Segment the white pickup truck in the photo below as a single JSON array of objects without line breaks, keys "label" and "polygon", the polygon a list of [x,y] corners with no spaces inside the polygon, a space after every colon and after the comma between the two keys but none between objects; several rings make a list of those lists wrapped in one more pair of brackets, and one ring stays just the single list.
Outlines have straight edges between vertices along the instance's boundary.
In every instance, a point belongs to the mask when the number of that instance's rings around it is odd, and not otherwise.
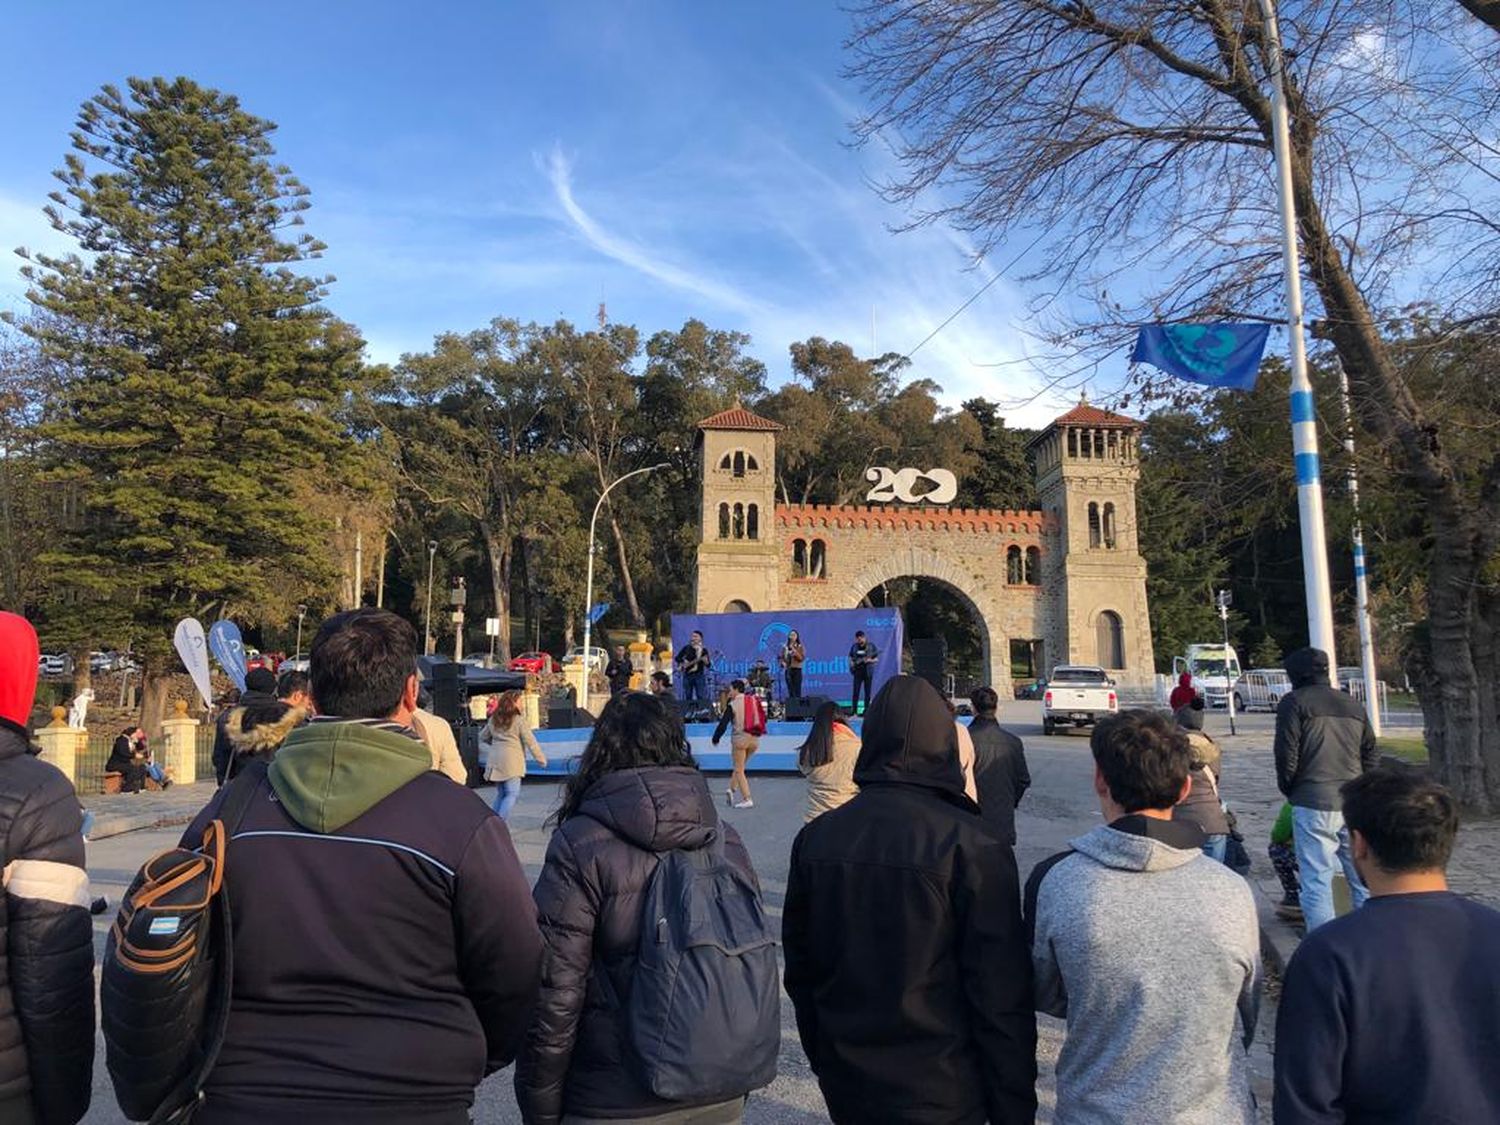
[{"label": "white pickup truck", "polygon": [[1100,718],[1118,712],[1118,699],[1114,683],[1102,667],[1063,664],[1054,668],[1043,695],[1043,731],[1049,736],[1059,727],[1094,725]]}]

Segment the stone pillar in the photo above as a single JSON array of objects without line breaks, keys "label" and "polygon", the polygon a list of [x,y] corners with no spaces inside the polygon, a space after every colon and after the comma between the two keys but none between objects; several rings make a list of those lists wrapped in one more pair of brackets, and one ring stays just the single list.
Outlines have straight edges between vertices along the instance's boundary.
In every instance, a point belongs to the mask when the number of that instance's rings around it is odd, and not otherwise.
[{"label": "stone pillar", "polygon": [[528,728],[534,731],[540,727],[541,721],[540,694],[535,690],[533,678],[528,677],[528,685],[522,696],[522,716]]},{"label": "stone pillar", "polygon": [[35,731],[36,740],[41,748],[38,757],[59,769],[76,788],[77,782],[76,774],[78,754],[87,746],[87,729],[68,727],[65,717],[66,713],[62,707],[56,705],[52,710],[52,721],[48,726]]},{"label": "stone pillar", "polygon": [[165,753],[161,761],[173,783],[192,784],[196,781],[196,732],[200,722],[188,716],[188,705],[183,701],[179,700],[174,703],[175,714],[162,722]]}]

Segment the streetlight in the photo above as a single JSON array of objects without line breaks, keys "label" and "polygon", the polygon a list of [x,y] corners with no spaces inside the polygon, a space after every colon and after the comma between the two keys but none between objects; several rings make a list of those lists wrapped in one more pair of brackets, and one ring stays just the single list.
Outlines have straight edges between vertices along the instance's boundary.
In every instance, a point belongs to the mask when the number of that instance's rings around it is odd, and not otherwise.
[{"label": "streetlight", "polygon": [[297,625],[296,659],[300,660],[301,643],[303,632],[303,624],[307,609],[306,604],[297,604],[297,609],[298,627]]},{"label": "streetlight", "polygon": [[431,607],[434,561],[438,543],[434,540],[429,540],[427,545],[429,556],[429,561],[427,579],[426,604],[424,615],[424,654],[430,655],[433,650],[433,641],[431,627]]},{"label": "streetlight", "polygon": [[671,466],[668,461],[631,471],[618,478],[604,489],[597,500],[590,522],[587,570],[586,574],[585,621],[583,656],[585,666],[580,705],[583,710],[588,710],[591,656],[592,590],[594,563],[594,544],[597,519],[604,500],[615,487],[632,477]]}]

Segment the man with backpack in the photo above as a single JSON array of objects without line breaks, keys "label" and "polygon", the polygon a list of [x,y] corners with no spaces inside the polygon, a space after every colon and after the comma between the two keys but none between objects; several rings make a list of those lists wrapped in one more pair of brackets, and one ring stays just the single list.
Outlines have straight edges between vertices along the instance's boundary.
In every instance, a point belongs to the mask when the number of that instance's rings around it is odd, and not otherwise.
[{"label": "man with backpack", "polygon": [[256,789],[230,837],[225,881],[234,924],[234,976],[228,1030],[194,1125],[250,1125],[301,1120],[328,1125],[463,1125],[480,1079],[513,1060],[538,991],[541,943],[532,896],[505,824],[475,794],[433,771],[429,752],[410,727],[418,695],[416,637],[410,625],[389,611],[364,608],[325,621],[310,649],[311,688],[319,716],[289,734],[263,776],[250,774],[226,787],[183,836],[194,847],[235,787],[252,782]]},{"label": "man with backpack", "polygon": [[801,1041],[834,1122],[930,1125],[1030,1124],[1036,1111],[1035,1023],[1030,959],[1020,913],[1018,878],[1011,848],[987,827],[965,792],[953,721],[942,696],[923,679],[897,675],[878,692],[865,717],[862,748],[854,772],[858,796],[805,825],[793,844],[783,918],[785,987],[795,1007]]},{"label": "man with backpack", "polygon": [[732,681],[722,715],[710,742],[717,747],[726,730],[730,732],[732,771],[730,785],[726,792],[726,802],[733,808],[745,810],[754,806],[746,769],[748,759],[758,750],[760,738],[766,734],[766,717],[764,705],[758,694],[748,691],[745,680],[737,679]]},{"label": "man with backpack", "polygon": [[3,849],[5,903],[0,915],[0,1122],[22,1125],[73,1125],[83,1117],[90,1103],[94,1046],[93,938],[81,811],[74,788],[59,770],[33,756],[27,733],[37,681],[39,645],[31,624],[18,615],[0,612],[0,845]]}]

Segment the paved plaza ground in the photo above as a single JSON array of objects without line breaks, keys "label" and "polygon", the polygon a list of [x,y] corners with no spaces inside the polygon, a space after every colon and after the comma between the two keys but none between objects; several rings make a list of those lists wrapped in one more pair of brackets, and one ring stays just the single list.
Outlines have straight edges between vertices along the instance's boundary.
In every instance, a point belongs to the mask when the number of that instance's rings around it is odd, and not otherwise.
[{"label": "paved plaza ground", "polygon": [[[1038,704],[1020,703],[1008,706],[1001,719],[1025,739],[1034,785],[1019,809],[1017,860],[1023,879],[1034,865],[1101,821],[1091,787],[1092,765],[1085,732],[1043,737]],[[1210,715],[1207,728],[1225,744],[1222,793],[1238,813],[1256,867],[1252,875],[1263,893],[1263,921],[1274,922],[1268,907],[1279,891],[1264,850],[1270,827],[1280,806],[1271,755],[1271,715],[1241,716],[1238,735],[1230,738],[1225,715]],[[724,812],[744,838],[759,872],[770,910],[779,917],[785,889],[790,845],[801,823],[804,785],[799,777],[753,777],[755,808]],[[784,1000],[784,1028],[780,1075],[771,1087],[752,1096],[745,1119],[756,1125],[826,1121],[819,1092],[796,1037],[790,1003]],[[131,830],[90,844],[90,867],[96,893],[107,895],[113,904],[144,858],[176,841],[180,827]],[[87,802],[103,829],[164,819],[181,823],[209,797],[210,785],[178,786],[164,794],[90,798]],[[1500,826],[1488,823],[1465,827],[1453,871],[1455,888],[1500,906],[1500,881],[1494,877],[1494,860],[1500,848]],[[545,855],[547,832],[543,822],[557,804],[556,782],[528,782],[511,821],[520,856],[534,879]],[[518,1122],[508,1069],[480,1087],[474,1119],[481,1124]],[[1269,1121],[1270,1046],[1275,1002],[1267,1000],[1251,1061],[1264,1121]],[[1061,1024],[1043,1018],[1039,1051],[1041,1121],[1051,1121],[1052,1070],[1061,1041]],[[121,1123],[105,1074],[100,1040],[94,1106],[85,1120],[93,1125]],[[112,913],[96,919],[97,948],[101,952]],[[1285,953],[1294,947],[1295,935],[1283,928],[1276,943]],[[723,779],[713,777],[714,792],[722,793]]]}]

